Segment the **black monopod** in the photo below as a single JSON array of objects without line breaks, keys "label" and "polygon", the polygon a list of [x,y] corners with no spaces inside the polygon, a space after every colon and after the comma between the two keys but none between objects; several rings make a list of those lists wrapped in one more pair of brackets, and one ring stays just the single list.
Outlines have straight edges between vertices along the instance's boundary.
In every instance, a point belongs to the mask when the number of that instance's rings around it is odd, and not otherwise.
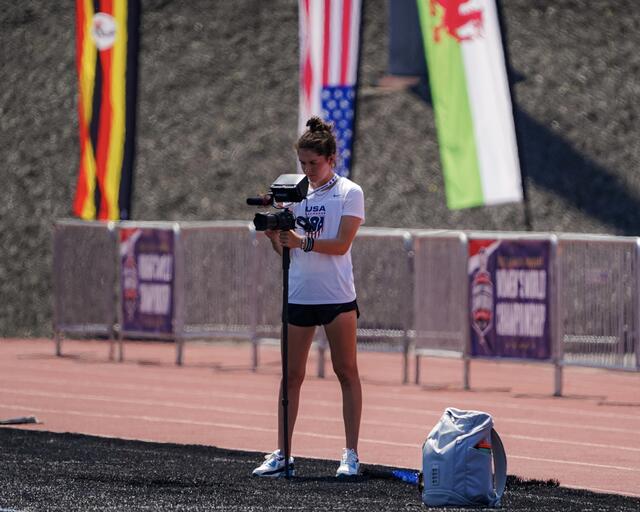
[{"label": "black monopod", "polygon": [[290,452],[288,429],[288,285],[290,261],[290,249],[283,246],[282,257],[283,282],[282,317],[281,345],[282,361],[282,397],[283,419],[283,439],[285,463],[285,477],[290,478],[289,460]]}]

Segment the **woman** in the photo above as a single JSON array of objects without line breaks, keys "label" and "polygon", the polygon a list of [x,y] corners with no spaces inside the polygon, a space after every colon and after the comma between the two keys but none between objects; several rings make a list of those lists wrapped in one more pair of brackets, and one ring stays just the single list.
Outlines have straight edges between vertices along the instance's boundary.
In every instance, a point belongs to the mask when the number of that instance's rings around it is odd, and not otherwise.
[{"label": "woman", "polygon": [[[288,445],[291,446],[292,433],[298,410],[300,390],[305,374],[306,362],[317,325],[324,326],[331,353],[332,365],[341,385],[346,443],[336,476],[358,475],[359,465],[357,450],[362,404],[362,395],[356,355],[356,322],[359,315],[354,284],[350,251],[352,242],[360,225],[364,220],[364,199],[362,189],[351,181],[334,173],[336,161],[336,141],[329,125],[316,116],[307,121],[308,128],[295,145],[301,166],[310,183],[307,199],[293,207],[294,215],[308,218],[311,231],[266,231],[275,251],[282,255],[282,246],[291,248],[291,264],[289,278],[288,341]],[[278,449],[265,457],[265,462],[253,471],[254,476],[278,477],[285,475],[283,409],[278,405]],[[289,457],[289,473],[293,476],[293,457]]]}]

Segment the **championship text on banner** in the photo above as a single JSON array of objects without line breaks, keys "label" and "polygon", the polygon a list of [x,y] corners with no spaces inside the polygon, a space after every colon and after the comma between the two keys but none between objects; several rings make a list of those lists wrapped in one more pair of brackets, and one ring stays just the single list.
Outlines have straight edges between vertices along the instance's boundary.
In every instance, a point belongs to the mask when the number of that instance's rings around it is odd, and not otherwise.
[{"label": "championship text on banner", "polygon": [[162,333],[170,335],[173,331],[174,259],[174,231],[170,229],[144,228],[120,228],[121,293],[123,332],[146,334]]},{"label": "championship text on banner", "polygon": [[355,113],[361,13],[361,0],[299,0],[300,78],[299,133],[303,133],[308,119],[313,116],[318,116],[328,122],[333,123],[337,144],[337,157],[336,174],[349,177],[351,171],[355,126]]},{"label": "championship text on banner", "polygon": [[496,4],[496,0],[418,0],[418,4],[438,136],[445,186],[447,206],[454,209],[521,201],[523,194],[511,99],[505,64],[505,58]]},{"label": "championship text on banner", "polygon": [[550,284],[549,275],[551,243],[547,240],[491,240],[471,239],[469,243],[469,256],[468,263],[471,334],[471,355],[475,356],[520,358],[546,360],[551,358],[550,299]]}]

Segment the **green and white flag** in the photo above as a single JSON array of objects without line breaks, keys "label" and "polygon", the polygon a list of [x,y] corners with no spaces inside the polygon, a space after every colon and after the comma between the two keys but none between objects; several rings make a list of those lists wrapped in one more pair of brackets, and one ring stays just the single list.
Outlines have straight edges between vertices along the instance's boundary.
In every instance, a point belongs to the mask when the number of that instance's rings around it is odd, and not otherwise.
[{"label": "green and white flag", "polygon": [[417,0],[428,68],[444,177],[447,206],[454,209],[521,201],[523,195],[511,101],[505,66],[505,60],[495,0]]}]

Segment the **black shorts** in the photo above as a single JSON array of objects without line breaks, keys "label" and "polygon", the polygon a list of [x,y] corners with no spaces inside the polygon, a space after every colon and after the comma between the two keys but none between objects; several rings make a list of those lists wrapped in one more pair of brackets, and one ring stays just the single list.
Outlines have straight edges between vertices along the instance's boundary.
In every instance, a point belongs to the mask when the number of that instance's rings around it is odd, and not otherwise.
[{"label": "black shorts", "polygon": [[358,318],[360,314],[356,300],[348,303],[332,304],[307,305],[295,304],[288,304],[288,323],[293,325],[305,327],[324,325],[331,323],[339,314],[350,311],[355,310]]}]

